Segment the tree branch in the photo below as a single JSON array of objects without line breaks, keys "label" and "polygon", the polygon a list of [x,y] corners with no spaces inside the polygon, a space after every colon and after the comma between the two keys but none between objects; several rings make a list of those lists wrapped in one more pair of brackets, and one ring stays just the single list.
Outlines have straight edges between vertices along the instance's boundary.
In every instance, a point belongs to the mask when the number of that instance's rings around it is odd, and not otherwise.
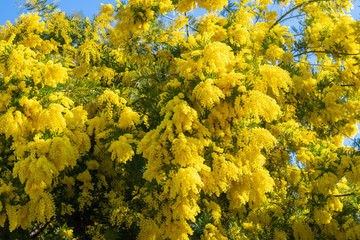
[{"label": "tree branch", "polygon": [[302,7],[302,6],[316,2],[325,1],[330,1],[328,0],[310,0],[310,1],[302,3],[292,8],[279,18],[269,29],[269,31],[275,26],[281,22],[287,15],[296,10]]},{"label": "tree branch", "polygon": [[29,236],[32,238],[35,238],[40,235],[51,222],[52,220],[53,222],[54,217],[51,217],[49,221],[48,221],[44,224],[40,224],[31,232]]},{"label": "tree branch", "polygon": [[[199,32],[199,30],[193,27],[188,24],[186,24],[186,27],[190,28],[195,31],[198,32]],[[162,16],[170,20],[174,21],[176,20],[172,18],[164,15]]]},{"label": "tree branch", "polygon": [[343,197],[348,196],[355,195],[355,193],[345,193],[347,194],[343,194],[333,195],[333,197]]},{"label": "tree branch", "polygon": [[[294,63],[309,64],[307,65],[314,66],[324,66],[324,64],[320,64],[307,62],[301,61],[294,61]],[[340,68],[337,66],[326,66],[327,68],[331,67],[334,68]]]},{"label": "tree branch", "polygon": [[293,56],[294,58],[305,54],[312,53],[321,53],[330,54],[335,55],[333,54],[340,55],[344,55],[355,56],[360,54],[358,53],[348,53],[334,52],[328,51],[312,50],[314,51],[310,51],[302,52]]},{"label": "tree branch", "polygon": [[[187,39],[189,39],[189,24],[186,24],[186,31]],[[184,16],[185,14],[185,18],[187,18],[187,12],[185,12]]]},{"label": "tree branch", "polygon": [[70,93],[71,92],[82,92],[84,91],[89,92],[93,92],[100,93],[100,91],[92,89],[63,89],[65,90],[60,90],[60,92]]},{"label": "tree branch", "polygon": [[283,19],[278,23],[294,18],[303,16],[306,14],[299,14],[297,15],[288,17],[288,18]]}]

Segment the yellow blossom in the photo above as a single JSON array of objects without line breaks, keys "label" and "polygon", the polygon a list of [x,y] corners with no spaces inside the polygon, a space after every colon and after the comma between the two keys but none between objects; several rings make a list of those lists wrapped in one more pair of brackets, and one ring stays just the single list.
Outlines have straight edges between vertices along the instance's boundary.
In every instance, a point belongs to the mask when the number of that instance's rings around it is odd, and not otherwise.
[{"label": "yellow blossom", "polygon": [[219,102],[221,98],[225,98],[223,93],[217,86],[213,84],[213,80],[212,79],[208,79],[203,82],[200,83],[194,88],[193,93],[195,99],[199,101],[201,105],[207,108],[210,108],[215,104]]}]

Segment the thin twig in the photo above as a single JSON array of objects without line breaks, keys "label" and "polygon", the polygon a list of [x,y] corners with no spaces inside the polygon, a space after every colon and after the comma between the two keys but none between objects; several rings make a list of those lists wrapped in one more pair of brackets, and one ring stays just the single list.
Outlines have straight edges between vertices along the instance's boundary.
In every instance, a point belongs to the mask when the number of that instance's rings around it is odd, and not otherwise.
[{"label": "thin twig", "polygon": [[348,196],[355,195],[355,193],[346,193],[348,194],[343,194],[333,195],[333,197],[343,197]]},{"label": "thin twig", "polygon": [[[189,39],[189,24],[186,24],[186,28],[187,40]],[[185,18],[187,18],[187,12],[185,12],[184,16],[185,14]]]},{"label": "thin twig", "polygon": [[325,1],[331,1],[329,0],[310,0],[310,1],[302,3],[292,8],[279,18],[269,29],[269,31],[275,26],[281,22],[287,15],[296,10],[299,8],[303,7],[302,6],[316,2]]},{"label": "thin twig", "polygon": [[346,55],[355,56],[360,54],[356,53],[346,53],[334,52],[328,51],[312,50],[314,51],[310,51],[302,52],[293,56],[294,58],[305,54],[314,53],[322,53],[336,55]]},{"label": "thin twig", "polygon": [[[307,65],[316,66],[324,66],[324,64],[313,63],[301,61],[294,61],[294,63],[309,64]],[[332,68],[339,68],[339,66],[326,66],[327,68],[331,67]]]},{"label": "thin twig", "polygon": [[231,14],[231,12],[226,5],[225,7],[224,5],[224,10],[230,14]]},{"label": "thin twig", "polygon": [[51,217],[49,221],[48,221],[44,224],[40,224],[31,232],[29,236],[32,238],[35,238],[40,235],[51,222],[52,220],[53,222],[54,217]]},{"label": "thin twig", "polygon": [[[194,28],[188,24],[186,24],[186,26],[197,32],[199,32],[199,30],[195,28]],[[174,21],[176,20],[172,18],[164,15],[162,16],[170,20]]]},{"label": "thin twig", "polygon": [[101,92],[93,89],[65,89],[60,91],[61,92],[83,92],[81,91],[95,92],[99,93]]},{"label": "thin twig", "polygon": [[299,15],[292,16],[281,20],[279,23],[293,18],[304,16],[306,14],[297,14]]}]

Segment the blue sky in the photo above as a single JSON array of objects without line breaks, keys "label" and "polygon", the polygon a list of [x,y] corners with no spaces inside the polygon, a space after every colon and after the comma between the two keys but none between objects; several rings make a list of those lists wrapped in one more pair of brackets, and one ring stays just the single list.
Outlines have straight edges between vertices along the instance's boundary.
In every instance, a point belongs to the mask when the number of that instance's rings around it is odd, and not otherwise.
[{"label": "blue sky", "polygon": [[[101,3],[108,4],[110,3],[114,5],[116,4],[115,0],[60,0],[56,2],[60,9],[68,13],[75,12],[81,12],[84,16],[91,17],[98,12]],[[24,12],[19,10],[19,2],[25,2],[25,0],[0,0],[0,25],[4,25],[8,19],[13,23],[16,18]],[[50,4],[53,1],[49,1]]]},{"label": "blue sky", "polygon": [[[57,0],[57,4],[60,9],[68,13],[75,12],[81,12],[84,16],[92,18],[93,14],[98,12],[101,3],[108,4],[110,3],[114,5],[116,4],[115,0]],[[19,6],[21,2],[25,2],[25,0],[0,0],[0,25],[4,25],[8,19],[14,24],[14,21],[23,11],[20,10]],[[354,8],[351,13],[355,19],[360,20],[360,9],[359,5],[360,5],[359,1],[355,1]]]}]

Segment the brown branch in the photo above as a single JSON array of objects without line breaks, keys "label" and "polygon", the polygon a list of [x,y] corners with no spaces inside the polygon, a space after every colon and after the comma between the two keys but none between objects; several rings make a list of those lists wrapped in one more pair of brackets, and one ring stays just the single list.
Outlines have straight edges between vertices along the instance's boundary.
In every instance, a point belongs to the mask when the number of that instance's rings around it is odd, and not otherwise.
[{"label": "brown branch", "polygon": [[84,92],[82,91],[91,92],[95,92],[100,93],[99,91],[91,89],[63,89],[65,90],[60,90],[60,92],[70,93],[73,92]]},{"label": "brown branch", "polygon": [[279,23],[290,19],[300,17],[306,15],[304,14],[298,14],[298,15],[287,17],[289,18],[282,19]]},{"label": "brown branch", "polygon": [[40,224],[28,235],[32,238],[35,238],[40,235],[51,222],[52,220],[53,222],[54,217],[51,217],[49,221],[48,221],[44,224]]},{"label": "brown branch", "polygon": [[275,26],[281,22],[287,15],[296,10],[299,8],[303,7],[302,6],[316,2],[325,1],[331,1],[329,0],[310,0],[310,1],[302,3],[292,8],[279,18],[269,29],[269,31]]},{"label": "brown branch", "polygon": [[327,51],[313,50],[315,51],[310,51],[302,52],[293,56],[294,58],[305,54],[314,53],[322,53],[336,55],[344,55],[355,56],[360,54],[358,53],[347,53],[335,52]]},{"label": "brown branch", "polygon": [[[294,63],[309,64],[307,65],[314,66],[324,66],[324,64],[320,64],[307,62],[301,61],[294,61]],[[334,68],[340,68],[337,66],[326,66],[327,68],[331,67]]]},{"label": "brown branch", "polygon": [[343,194],[333,195],[333,197],[343,197],[348,196],[355,195],[355,193],[345,193],[347,194]]}]

